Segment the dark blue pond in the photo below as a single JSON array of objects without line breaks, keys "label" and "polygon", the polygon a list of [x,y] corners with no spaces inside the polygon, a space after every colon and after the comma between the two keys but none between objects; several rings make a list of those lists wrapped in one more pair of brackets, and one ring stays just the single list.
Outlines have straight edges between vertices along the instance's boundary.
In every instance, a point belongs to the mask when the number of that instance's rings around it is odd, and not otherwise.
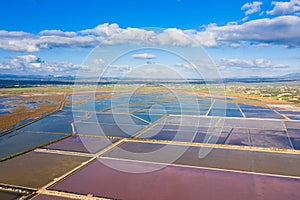
[{"label": "dark blue pond", "polygon": [[67,135],[61,134],[49,134],[30,132],[16,131],[11,133],[4,135],[0,137],[0,159],[22,152],[30,150],[37,147],[38,146],[46,144],[50,142],[66,136]]},{"label": "dark blue pond", "polygon": [[208,115],[209,116],[217,116],[232,117],[243,117],[242,113],[239,110],[235,109],[237,110],[233,109],[211,109]]}]

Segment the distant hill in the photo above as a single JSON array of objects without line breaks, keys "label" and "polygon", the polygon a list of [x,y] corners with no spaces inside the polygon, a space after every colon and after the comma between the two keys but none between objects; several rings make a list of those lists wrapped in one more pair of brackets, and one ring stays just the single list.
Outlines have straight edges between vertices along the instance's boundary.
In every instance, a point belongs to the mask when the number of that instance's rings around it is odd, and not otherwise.
[{"label": "distant hill", "polygon": [[296,79],[300,79],[300,73],[292,73],[288,74],[287,74],[279,77],[281,78]]},{"label": "distant hill", "polygon": [[213,83],[217,84],[222,82],[225,83],[236,83],[234,82],[248,83],[276,82],[300,81],[300,73],[292,73],[281,76],[273,77],[260,77],[254,76],[246,78],[225,78],[221,80],[205,80],[201,79],[179,80],[151,80],[129,79],[125,79],[113,77],[109,77],[98,79],[98,77],[83,77],[67,76],[45,75],[20,75],[4,74],[0,74],[0,88],[23,87],[29,87],[43,85],[71,85],[76,82],[82,84],[116,84],[114,83],[123,84],[129,84],[134,83],[139,84],[152,83],[154,82],[159,83],[176,84],[187,83],[187,81],[191,84],[198,84]]},{"label": "distant hill", "polygon": [[65,76],[47,75],[22,75],[4,74],[0,74],[0,79],[3,80],[38,80],[42,81],[57,80],[75,80],[75,77],[73,76]]}]

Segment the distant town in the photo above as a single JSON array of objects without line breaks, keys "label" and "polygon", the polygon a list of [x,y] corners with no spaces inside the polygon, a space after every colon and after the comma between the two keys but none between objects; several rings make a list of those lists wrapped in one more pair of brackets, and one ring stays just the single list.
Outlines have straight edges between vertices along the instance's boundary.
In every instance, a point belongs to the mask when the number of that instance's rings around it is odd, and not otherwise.
[{"label": "distant town", "polygon": [[289,102],[298,103],[300,102],[300,83],[298,82],[289,82],[287,83],[279,83],[281,84],[279,87],[278,83],[253,84],[245,84],[239,85],[235,84],[231,85],[227,85],[226,90],[229,92],[240,93],[245,94],[250,97],[268,97],[276,100]]}]

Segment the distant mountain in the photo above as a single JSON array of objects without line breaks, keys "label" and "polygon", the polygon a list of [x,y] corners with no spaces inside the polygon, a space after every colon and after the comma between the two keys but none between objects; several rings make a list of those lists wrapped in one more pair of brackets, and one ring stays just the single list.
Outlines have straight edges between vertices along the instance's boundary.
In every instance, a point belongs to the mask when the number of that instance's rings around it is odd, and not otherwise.
[{"label": "distant mountain", "polygon": [[288,74],[285,75],[279,77],[281,78],[294,79],[300,79],[300,73],[292,73]]},{"label": "distant mountain", "polygon": [[223,81],[226,82],[250,82],[248,83],[255,82],[277,82],[294,81],[299,81],[300,79],[300,73],[291,73],[289,74],[288,74],[280,76],[267,77],[255,76],[251,76],[242,78],[238,78],[232,77],[234,78],[224,78]]},{"label": "distant mountain", "polygon": [[[73,81],[77,80],[86,81],[96,81],[100,78],[96,76],[94,77],[77,77],[69,75],[68,76],[58,75],[25,75],[5,74],[0,74],[0,80],[28,80],[49,81]],[[296,80],[300,80],[300,72],[298,73],[291,73],[280,76],[266,77],[256,76],[252,76],[240,78],[237,77],[223,78],[223,80],[228,80],[232,81],[237,80],[235,81],[246,80],[253,81],[258,80],[256,81],[267,80],[292,80],[290,79]],[[102,81],[106,82],[104,81],[120,80],[120,78],[116,77],[102,77],[101,80]],[[132,78],[128,78],[128,80],[137,80],[133,78]],[[189,79],[191,80],[195,80],[196,81],[200,79]],[[122,80],[127,80],[123,76]]]},{"label": "distant mountain", "polygon": [[[178,80],[166,80],[160,79],[156,80],[136,79],[132,78],[126,79],[127,78],[107,77],[102,77],[99,81],[98,77],[81,77],[69,76],[47,75],[20,75],[4,74],[0,74],[0,88],[19,87],[28,87],[42,85],[69,85],[77,83],[84,84],[116,84],[114,83],[123,84],[130,84],[134,83],[138,84],[151,83],[155,82],[158,83],[179,84],[188,82],[191,84],[198,84],[213,83],[217,84],[220,83],[220,80],[206,80],[200,79]],[[245,78],[223,78],[221,82],[226,83],[232,83],[236,82],[251,83],[274,82],[300,81],[300,73],[292,73],[281,76],[271,77],[261,77],[253,76]]]},{"label": "distant mountain", "polygon": [[75,80],[75,77],[73,76],[66,76],[48,75],[23,75],[5,74],[0,74],[0,79],[3,80],[35,80],[44,81],[48,81],[52,80],[52,81],[56,80],[67,81],[71,80]]}]

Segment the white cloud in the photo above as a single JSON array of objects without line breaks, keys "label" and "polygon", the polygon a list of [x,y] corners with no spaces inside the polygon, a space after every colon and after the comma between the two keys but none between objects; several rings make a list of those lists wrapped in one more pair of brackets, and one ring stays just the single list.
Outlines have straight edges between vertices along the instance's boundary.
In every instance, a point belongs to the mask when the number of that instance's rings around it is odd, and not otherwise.
[{"label": "white cloud", "polygon": [[49,36],[42,36],[38,38],[40,39],[35,40],[36,44],[39,48],[58,47],[70,47],[74,46],[79,47],[91,47],[95,46],[100,43],[99,42],[95,36],[90,35],[84,36],[66,37],[60,36],[53,35]]},{"label": "white cloud", "polygon": [[100,41],[101,39],[101,44],[108,45],[123,44],[121,43],[131,42],[141,44],[143,44],[158,45],[156,44],[165,45],[182,46],[187,45],[191,45],[196,41],[192,41],[190,37],[181,30],[180,29],[172,28],[165,29],[160,33],[155,33],[154,31],[137,28],[133,28],[129,27],[125,29],[120,28],[117,24],[110,24],[106,23],[97,26],[93,29],[88,29],[79,32],[82,34],[92,34],[97,36]]},{"label": "white cloud", "polygon": [[105,62],[105,60],[101,58],[97,59],[95,59],[94,62],[96,65],[103,65]]},{"label": "white cloud", "polygon": [[275,75],[281,75],[289,72],[291,68],[287,65],[281,64],[276,64],[272,62],[269,60],[261,58],[255,59],[249,59],[229,58],[222,58],[218,60],[217,59],[216,64],[222,77],[236,77],[242,78],[254,76],[261,77],[271,77]]},{"label": "white cloud", "polygon": [[249,2],[243,5],[241,9],[241,10],[245,10],[245,14],[246,16],[254,13],[260,12],[261,8],[261,5],[264,3],[260,1],[255,1],[251,3],[249,3]]},{"label": "white cloud", "polygon": [[120,29],[120,31],[115,32],[110,35],[106,35],[106,37],[101,38],[102,40],[101,44],[108,45],[113,45],[127,43],[129,42],[139,44],[153,44],[153,38],[155,35],[154,31],[148,31],[143,29],[133,28],[128,28],[124,29]]},{"label": "white cloud", "polygon": [[127,42],[142,43],[148,44],[152,42],[151,41],[152,37],[156,35],[153,31],[149,31],[142,29],[129,27],[125,29],[120,28],[118,24],[112,23],[114,24],[105,23],[99,25],[92,29],[88,29],[80,31],[79,30],[79,34],[84,35],[92,35],[96,36],[98,40],[98,44],[107,45],[113,45],[127,43]]},{"label": "white cloud", "polygon": [[291,47],[295,47],[300,45],[300,18],[297,16],[280,16],[272,19],[267,18],[254,20],[240,24],[230,24],[223,26],[218,26],[214,24],[207,26],[205,32],[211,33],[215,35],[215,39],[219,42],[225,42],[238,43],[244,41],[249,41],[253,43],[269,43],[281,45],[285,45]]},{"label": "white cloud", "polygon": [[0,34],[0,48],[10,51],[31,52],[35,52],[41,50],[39,49],[44,49],[56,47],[74,47],[72,46],[81,47],[93,47],[99,44],[99,42],[96,37],[92,35],[82,36],[77,35],[75,36],[70,36],[71,34],[66,34],[69,36],[51,35],[35,35],[20,33],[19,34],[23,34],[25,36],[13,36],[18,34],[9,32],[2,36]]},{"label": "white cloud", "polygon": [[230,47],[237,48],[241,47],[243,45],[240,43],[230,43]]},{"label": "white cloud", "polygon": [[287,65],[277,64],[273,64],[271,61],[264,59],[261,58],[252,60],[248,59],[228,58],[221,58],[218,62],[217,60],[217,64],[220,69],[234,68],[238,68],[259,69],[271,69],[278,68],[276,69],[288,68],[288,66]]},{"label": "white cloud", "polygon": [[192,69],[196,67],[191,64],[183,63],[177,63],[173,66],[180,68],[187,69]]},{"label": "white cloud", "polygon": [[183,30],[175,28],[171,28],[165,29],[161,32],[156,32],[138,28],[121,28],[116,24],[109,24],[107,23],[99,25],[93,29],[88,29],[77,32],[64,32],[60,30],[46,30],[42,31],[38,34],[32,34],[20,31],[9,32],[4,30],[0,31],[0,48],[9,51],[34,52],[44,49],[64,47],[80,47],[84,48],[89,47],[93,48],[99,45],[112,45],[128,43],[142,44],[151,46],[156,45],[185,46],[196,46],[215,47],[225,45],[235,48],[239,47],[243,43],[247,42],[256,45],[260,43],[267,44],[273,44],[282,45],[290,47],[296,47],[300,46],[300,17],[296,16],[279,16],[271,19],[266,18],[249,21],[240,24],[236,23],[229,23],[223,26],[219,26],[216,24],[211,24],[202,27],[201,31],[195,30]]},{"label": "white cloud", "polygon": [[217,42],[214,34],[209,32],[201,32],[197,33],[196,39],[204,46],[209,47],[215,47],[217,46]]},{"label": "white cloud", "polygon": [[151,45],[161,45],[184,46],[195,46],[199,45],[210,46],[215,46],[216,42],[213,35],[210,33],[194,31],[192,35],[191,32],[173,28],[166,29],[159,33],[157,33],[151,30],[146,30],[138,28],[130,28],[130,27],[123,29],[116,24],[112,24],[104,23],[92,29],[88,29],[77,32],[66,32],[59,30],[42,30],[39,34],[35,35],[23,32],[16,32],[0,31],[0,48],[10,51],[33,52],[39,51],[41,49],[45,49],[57,47],[95,47],[99,45],[112,45],[128,43]]},{"label": "white cloud", "polygon": [[2,70],[2,72],[6,70],[10,73],[26,73],[30,74],[39,73],[43,74],[69,73],[73,73],[79,69],[80,65],[73,64],[68,62],[46,62],[44,61],[40,58],[34,55],[29,54],[29,55],[16,56],[11,58],[8,62],[0,64],[0,70]]},{"label": "white cloud", "polygon": [[32,52],[39,51],[39,48],[33,40],[32,42],[32,39],[27,38],[11,37],[13,38],[7,37],[3,37],[5,38],[0,38],[0,48],[6,50],[11,51],[15,51]]},{"label": "white cloud", "polygon": [[300,1],[298,0],[290,0],[289,2],[273,1],[272,4],[275,7],[271,10],[266,12],[268,13],[266,14],[275,15],[281,15],[292,14],[296,12],[300,11]]},{"label": "white cloud", "polygon": [[242,19],[243,22],[248,20],[249,18],[249,16],[247,16]]},{"label": "white cloud", "polygon": [[191,39],[193,38],[188,36],[192,36],[194,35],[189,35],[187,34],[183,31],[179,29],[175,28],[167,28],[169,29],[165,29],[162,33],[157,34],[155,39],[157,44],[163,45],[180,46],[192,46],[199,45],[199,43],[195,40]]},{"label": "white cloud", "polygon": [[119,25],[115,23],[112,24],[106,23],[102,24],[101,24],[92,29],[88,29],[80,31],[80,33],[85,34],[94,34],[100,36],[108,36],[122,32],[122,30],[119,26]]},{"label": "white cloud", "polygon": [[42,30],[44,31],[40,31],[39,34],[42,35],[52,35],[61,36],[72,37],[76,36],[76,32],[66,32],[59,30]]},{"label": "white cloud", "polygon": [[141,54],[134,54],[133,53],[132,58],[137,59],[154,59],[157,57],[155,55],[147,53],[143,53]]},{"label": "white cloud", "polygon": [[10,68],[10,66],[8,65],[4,65],[0,64],[0,70],[4,70],[2,69],[7,70],[11,69]]},{"label": "white cloud", "polygon": [[31,35],[31,34],[21,31],[11,31],[11,32],[4,30],[0,30],[0,36],[3,37],[26,37]]},{"label": "white cloud", "polygon": [[104,77],[121,77],[125,75],[131,71],[133,69],[127,65],[111,65],[107,67],[101,76]]}]

